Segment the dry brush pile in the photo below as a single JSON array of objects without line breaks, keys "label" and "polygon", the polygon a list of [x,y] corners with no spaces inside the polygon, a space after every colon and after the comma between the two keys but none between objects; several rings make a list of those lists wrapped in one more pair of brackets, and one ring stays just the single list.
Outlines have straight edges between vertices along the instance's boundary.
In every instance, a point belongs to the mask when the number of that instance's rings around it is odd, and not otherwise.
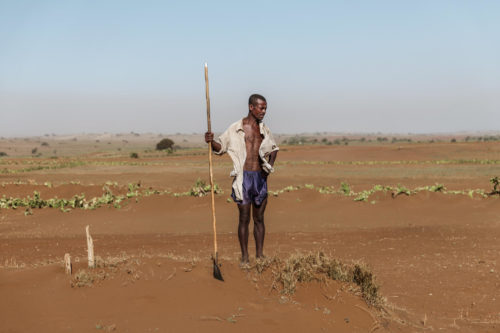
[{"label": "dry brush pile", "polygon": [[356,263],[348,265],[326,255],[322,252],[304,254],[300,253],[293,254],[286,259],[281,259],[277,257],[268,258],[257,261],[254,267],[257,273],[262,274],[269,270],[272,274],[273,278],[272,287],[283,294],[290,295],[295,293],[298,283],[305,283],[314,281],[325,283],[329,280],[351,283],[357,287],[357,291],[369,305],[377,307],[383,305],[383,300],[379,293],[379,286],[375,283],[375,278],[368,268],[362,264]]}]

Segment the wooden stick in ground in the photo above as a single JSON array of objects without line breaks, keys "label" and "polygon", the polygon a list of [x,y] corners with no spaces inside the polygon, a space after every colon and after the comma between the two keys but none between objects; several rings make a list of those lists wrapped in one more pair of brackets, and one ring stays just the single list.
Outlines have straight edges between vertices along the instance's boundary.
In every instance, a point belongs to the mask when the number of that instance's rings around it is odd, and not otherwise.
[{"label": "wooden stick in ground", "polygon": [[93,244],[93,240],[90,234],[89,230],[89,226],[87,224],[86,229],[87,242],[88,262],[88,267],[90,268],[94,268],[95,266],[94,251]]},{"label": "wooden stick in ground", "polygon": [[[211,199],[212,217],[213,225],[214,247],[214,259],[217,255],[217,251],[218,252],[217,248],[216,225],[215,207],[214,194],[213,173],[212,156],[212,147],[210,143],[208,144],[209,164],[209,175],[211,190]],[[209,92],[208,74],[208,70],[207,63],[205,63],[205,72],[206,94],[207,116],[207,124],[208,132],[211,132],[210,103]]]},{"label": "wooden stick in ground", "polygon": [[66,253],[64,257],[65,269],[66,274],[72,275],[72,269],[71,258],[69,253]]}]

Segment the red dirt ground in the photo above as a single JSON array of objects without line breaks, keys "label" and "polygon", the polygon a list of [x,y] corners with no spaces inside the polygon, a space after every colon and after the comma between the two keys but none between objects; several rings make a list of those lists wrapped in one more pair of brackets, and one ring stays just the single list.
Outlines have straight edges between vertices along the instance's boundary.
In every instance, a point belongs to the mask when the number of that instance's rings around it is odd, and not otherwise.
[{"label": "red dirt ground", "polygon": [[[344,262],[363,262],[369,266],[380,286],[380,293],[386,300],[381,311],[369,306],[347,284],[331,281],[327,284],[310,283],[299,285],[296,295],[284,296],[271,288],[271,277],[238,268],[239,247],[236,233],[237,211],[234,204],[226,202],[230,192],[230,162],[226,157],[216,159],[216,180],[225,192],[216,198],[219,252],[225,283],[213,279],[211,269],[212,236],[209,197],[175,197],[171,195],[155,195],[130,199],[118,209],[111,206],[90,210],[75,209],[65,214],[56,208],[32,209],[33,215],[24,216],[24,208],[0,210],[0,332],[88,332],[92,331],[141,332],[253,331],[272,332],[324,331],[341,332],[408,332],[425,331],[500,332],[500,279],[498,266],[500,229],[499,198],[424,192],[415,195],[391,197],[390,193],[376,193],[366,202],[355,202],[353,198],[304,188],[270,197],[266,218],[266,255],[286,258],[292,253],[321,251]],[[286,147],[278,155],[277,172],[268,179],[271,191],[291,185],[339,186],[343,180],[356,192],[369,189],[376,184],[395,186],[401,184],[409,188],[440,183],[453,190],[479,189],[490,190],[489,178],[500,175],[500,164],[479,164],[469,160],[500,160],[500,144],[426,144],[337,147],[325,146]],[[43,198],[66,198],[83,193],[89,198],[101,195],[105,181],[117,182],[114,192],[124,195],[128,183],[141,182],[141,187],[182,192],[187,191],[198,177],[206,178],[205,155],[140,158],[149,165],[126,165],[130,160],[124,157],[121,165],[111,165],[110,160],[82,156],[81,160],[100,164],[0,175],[0,195],[24,197],[38,190]],[[92,271],[98,277],[91,287],[71,287],[71,277],[65,275],[62,260],[65,253],[71,253],[75,274],[86,265],[85,225],[90,225],[96,253],[107,262],[120,262]],[[337,161],[421,161],[413,164],[338,164]],[[436,161],[462,161],[442,165]],[[33,159],[15,159],[21,163]],[[252,239],[249,248],[254,251]]]}]

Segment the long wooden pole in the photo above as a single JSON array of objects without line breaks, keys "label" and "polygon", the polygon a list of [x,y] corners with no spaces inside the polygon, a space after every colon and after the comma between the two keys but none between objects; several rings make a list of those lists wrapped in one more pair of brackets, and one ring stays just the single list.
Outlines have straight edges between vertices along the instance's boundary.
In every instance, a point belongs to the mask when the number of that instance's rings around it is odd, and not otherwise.
[{"label": "long wooden pole", "polygon": [[[217,260],[217,242],[216,225],[215,206],[214,195],[215,197],[214,188],[213,176],[212,155],[212,147],[211,143],[208,144],[209,166],[209,175],[211,190],[211,202],[212,214],[213,226],[214,248],[214,259]],[[206,94],[207,116],[207,122],[208,132],[212,132],[211,131],[210,104],[209,91],[208,70],[207,63],[205,63],[205,72]]]}]

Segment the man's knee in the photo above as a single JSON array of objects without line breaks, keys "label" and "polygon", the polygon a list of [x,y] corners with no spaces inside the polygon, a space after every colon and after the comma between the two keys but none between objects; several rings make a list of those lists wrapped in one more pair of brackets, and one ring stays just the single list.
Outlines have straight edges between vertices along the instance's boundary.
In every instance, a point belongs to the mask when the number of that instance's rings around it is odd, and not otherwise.
[{"label": "man's knee", "polygon": [[239,207],[239,221],[243,223],[249,223],[250,219],[250,207]]},{"label": "man's knee", "polygon": [[254,214],[253,219],[255,224],[258,225],[263,225],[264,223],[264,215],[262,214]]},{"label": "man's knee", "polygon": [[250,218],[242,217],[240,217],[239,222],[240,226],[242,225],[248,227],[250,223]]}]

